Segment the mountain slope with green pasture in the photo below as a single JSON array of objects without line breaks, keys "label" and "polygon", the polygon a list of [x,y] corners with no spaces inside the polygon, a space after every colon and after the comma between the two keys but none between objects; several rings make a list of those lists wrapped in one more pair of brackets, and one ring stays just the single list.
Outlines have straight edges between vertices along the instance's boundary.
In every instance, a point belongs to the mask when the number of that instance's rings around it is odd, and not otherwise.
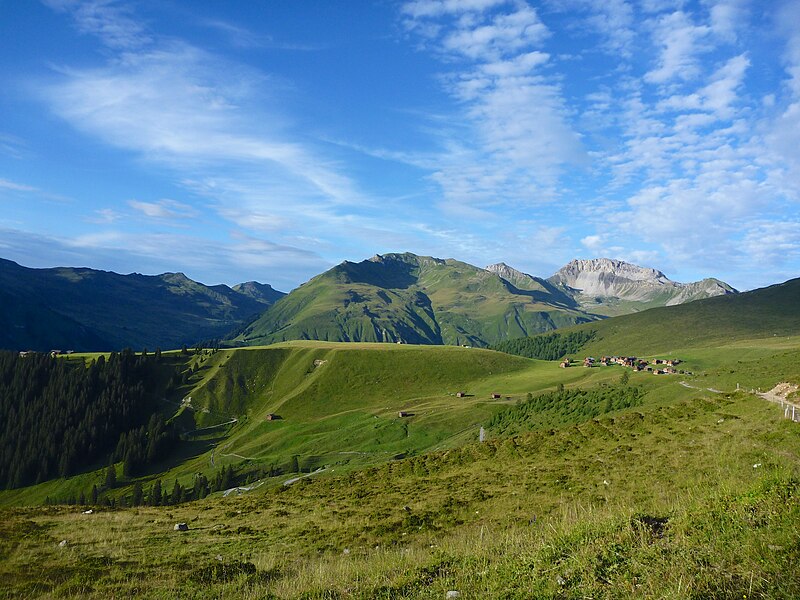
[{"label": "mountain slope with green pasture", "polygon": [[[744,391],[783,382],[800,383],[800,336],[778,338],[744,328],[729,342],[688,347],[684,358],[693,375],[655,377],[620,367],[560,369],[557,363],[473,348],[365,343],[287,342],[268,347],[164,353],[163,360],[175,369],[177,386],[162,405],[183,437],[176,450],[143,473],[129,476],[115,465],[116,481],[109,486],[106,467],[0,494],[0,504],[30,508],[0,508],[0,580],[10,596],[85,597],[136,596],[316,598],[441,598],[451,589],[468,598],[590,597],[607,598],[669,597],[794,598],[800,591],[791,567],[800,556],[796,542],[800,531],[800,425],[783,418],[782,407]],[[750,309],[771,302],[782,315],[791,284],[745,300]],[[93,487],[99,490],[98,502],[82,506],[30,507],[44,502],[89,498]],[[173,531],[178,522],[187,522],[188,531]],[[482,426],[488,440],[477,441]],[[97,357],[71,356],[70,362]]]},{"label": "mountain slope with green pasture", "polygon": [[[196,473],[214,474],[223,466],[236,467],[242,473],[289,473],[324,466],[352,469],[359,465],[378,464],[402,455],[415,455],[438,447],[452,447],[477,438],[480,427],[488,424],[493,415],[510,404],[524,401],[528,394],[554,389],[560,384],[572,387],[614,383],[621,375],[613,371],[558,369],[557,363],[531,360],[474,348],[354,343],[291,342],[269,347],[163,354],[163,359],[174,371],[168,397],[159,406],[159,411],[183,435],[174,454],[165,457],[162,464],[151,467],[141,483],[151,485],[158,477],[190,482]],[[89,492],[96,476],[90,472],[70,478],[54,480],[13,492],[0,493],[0,502],[42,502],[46,497],[63,499]],[[550,423],[574,422],[575,416],[555,413]],[[648,390],[657,390],[667,382],[646,380]],[[689,391],[679,386],[672,391],[680,396]],[[79,354],[70,358],[71,362],[84,359]]]},{"label": "mountain slope with green pasture", "polygon": [[[496,349],[523,356],[540,357],[542,348],[557,347],[556,341],[566,337],[586,340],[578,347],[572,344],[565,348],[564,355],[646,355],[669,353],[685,349],[706,348],[713,354],[714,348],[724,348],[753,340],[771,340],[768,344],[774,346],[784,339],[800,336],[800,279],[793,279],[784,283],[743,293],[719,296],[674,306],[655,308],[639,313],[624,315],[571,328],[555,333],[508,341],[494,346]],[[795,344],[790,340],[787,344],[791,347]]]},{"label": "mountain slope with green pasture", "polygon": [[494,273],[451,259],[445,260],[406,253],[377,256],[359,263],[345,262],[307,282],[276,303],[237,336],[234,343],[257,345],[295,339],[311,339],[333,341],[393,342],[484,346],[506,338],[536,333],[592,320],[597,318],[575,309],[569,299],[552,286],[535,289],[521,289]]},{"label": "mountain slope with green pasture", "polygon": [[82,351],[118,350],[126,347],[141,348],[171,348],[222,337],[251,319],[284,294],[261,284],[247,283],[234,290],[225,285],[207,286],[191,280],[181,273],[166,273],[158,276],[126,275],[85,268],[30,269],[0,258],[0,326],[0,347],[7,349],[48,351],[55,348]]},{"label": "mountain slope with green pasture", "polygon": [[680,305],[653,309],[640,313],[621,316],[592,325],[597,334],[584,350],[590,353],[600,354],[604,353],[629,354],[663,352],[679,348],[711,348],[742,340],[781,338],[800,335],[800,279],[793,279],[784,283],[734,295],[719,296]]}]

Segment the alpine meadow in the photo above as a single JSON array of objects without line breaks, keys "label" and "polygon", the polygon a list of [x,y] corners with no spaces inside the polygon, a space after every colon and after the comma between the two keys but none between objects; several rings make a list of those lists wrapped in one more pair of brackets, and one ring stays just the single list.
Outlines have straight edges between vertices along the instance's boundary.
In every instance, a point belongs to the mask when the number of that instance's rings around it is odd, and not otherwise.
[{"label": "alpine meadow", "polygon": [[254,2],[119,0],[41,0],[0,6],[0,355],[0,599],[487,600],[794,600],[800,597],[800,241],[800,0],[401,0]]}]

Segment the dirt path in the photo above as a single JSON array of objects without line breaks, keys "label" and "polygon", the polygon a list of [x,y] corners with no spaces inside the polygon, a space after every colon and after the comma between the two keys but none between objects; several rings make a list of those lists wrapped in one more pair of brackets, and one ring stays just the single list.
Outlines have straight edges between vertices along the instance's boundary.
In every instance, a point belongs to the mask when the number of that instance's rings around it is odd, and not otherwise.
[{"label": "dirt path", "polygon": [[793,394],[800,390],[800,386],[789,383],[779,383],[771,390],[756,394],[760,397],[768,401],[781,405],[784,409],[784,417],[796,421],[800,421],[800,401],[795,399],[789,400],[789,395]]},{"label": "dirt path", "polygon": [[312,476],[327,470],[327,467],[321,467],[314,471],[285,481],[282,486],[289,486],[304,478]]},{"label": "dirt path", "polygon": [[199,432],[209,430],[229,425],[234,424],[238,422],[238,418],[233,418],[229,421],[225,422],[214,425],[196,429],[185,433],[188,435],[193,434]]}]

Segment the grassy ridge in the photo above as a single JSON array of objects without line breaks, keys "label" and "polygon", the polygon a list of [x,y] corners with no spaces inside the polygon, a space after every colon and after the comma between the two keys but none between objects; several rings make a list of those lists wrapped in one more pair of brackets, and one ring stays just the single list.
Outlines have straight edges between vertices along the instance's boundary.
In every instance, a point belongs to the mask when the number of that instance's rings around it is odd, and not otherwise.
[{"label": "grassy ridge", "polygon": [[583,349],[589,354],[643,354],[668,351],[673,349],[727,346],[734,341],[784,337],[800,335],[800,278],[778,285],[740,294],[714,297],[676,306],[652,309],[641,313],[626,315],[580,327],[575,329],[596,331],[595,339]]}]

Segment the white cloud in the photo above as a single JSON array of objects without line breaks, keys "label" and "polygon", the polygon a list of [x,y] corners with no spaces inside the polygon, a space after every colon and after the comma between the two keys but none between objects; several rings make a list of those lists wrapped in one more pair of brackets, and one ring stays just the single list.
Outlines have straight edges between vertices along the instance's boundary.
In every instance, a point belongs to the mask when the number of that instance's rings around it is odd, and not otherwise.
[{"label": "white cloud", "polygon": [[91,223],[105,225],[113,223],[123,218],[122,214],[110,208],[103,208],[95,211],[93,216],[87,218],[86,220]]},{"label": "white cloud", "polygon": [[431,179],[441,187],[443,198],[440,207],[450,213],[458,213],[467,218],[486,219],[489,206],[536,204],[554,198],[557,181],[566,164],[579,164],[584,157],[579,137],[569,125],[569,115],[558,81],[547,76],[544,71],[551,60],[550,55],[537,48],[551,34],[532,7],[521,1],[488,6],[455,18],[439,3],[424,10],[416,3],[404,5],[404,13],[414,16],[418,25],[434,23],[436,27],[424,29],[434,49],[453,69],[441,78],[446,91],[459,102],[463,112],[454,116],[456,124],[440,130],[444,149],[438,157],[428,157]]},{"label": "white cloud", "polygon": [[733,106],[738,99],[736,90],[742,86],[745,73],[750,65],[750,61],[744,53],[730,59],[711,76],[709,84],[688,95],[674,95],[665,99],[659,103],[659,108],[663,110],[706,111],[718,119],[731,119],[735,114]]},{"label": "white cloud", "polygon": [[599,2],[592,0],[551,0],[555,8],[580,20],[576,27],[581,33],[589,31],[599,38],[596,46],[608,53],[629,58],[633,51],[637,34],[635,29],[636,23],[634,6],[626,0],[606,0]]},{"label": "white cloud", "polygon": [[27,185],[1,178],[0,179],[0,191],[1,189],[17,192],[36,192],[40,190],[32,186]]},{"label": "white cloud", "polygon": [[588,250],[595,255],[599,255],[603,253],[603,249],[606,243],[605,236],[596,234],[585,237],[581,239],[581,244]]},{"label": "white cloud", "polygon": [[[299,143],[293,121],[277,107],[292,88],[284,82],[248,67],[230,62],[177,39],[163,39],[145,32],[141,37],[147,44],[124,43],[119,30],[142,32],[131,15],[112,3],[91,4],[107,26],[88,20],[82,6],[68,1],[58,6],[73,15],[82,31],[97,34],[114,52],[102,66],[93,68],[60,68],[55,76],[38,83],[37,92],[55,114],[80,131],[113,146],[127,150],[142,161],[168,170],[191,194],[185,202],[129,200],[128,206],[143,217],[176,223],[211,207],[227,225],[288,239],[300,237],[301,233],[328,229],[341,213],[363,210],[370,205],[339,163],[324,155],[309,142]],[[87,220],[96,223],[114,223],[119,212],[97,212]],[[196,204],[199,197],[204,203],[195,208],[186,203]]]},{"label": "white cloud", "polygon": [[655,43],[660,49],[660,55],[657,67],[646,74],[644,78],[647,82],[655,84],[664,84],[676,79],[685,81],[695,79],[700,73],[698,54],[709,49],[703,40],[711,33],[711,28],[705,25],[694,25],[689,15],[681,11],[677,11],[660,17],[653,23],[653,35]]},{"label": "white cloud", "polygon": [[239,105],[250,101],[250,86],[259,84],[259,75],[237,67],[217,62],[215,58],[191,46],[173,43],[169,47],[137,54],[128,54],[104,68],[89,70],[64,70],[62,80],[42,87],[42,94],[57,114],[77,127],[114,145],[140,152],[150,160],[167,162],[176,167],[223,161],[244,161],[283,171],[284,175],[304,181],[307,187],[333,200],[353,199],[356,195],[350,182],[301,145],[283,140],[275,129],[280,126],[280,115],[273,115],[271,129],[244,120]]},{"label": "white cloud", "polygon": [[413,19],[418,19],[428,17],[435,17],[472,12],[481,12],[500,5],[507,4],[509,0],[413,0],[404,4],[402,8],[402,12],[409,17]]},{"label": "white cloud", "polygon": [[128,205],[148,218],[163,219],[183,219],[195,217],[197,213],[191,206],[169,199],[163,199],[156,202],[146,202],[135,200],[128,201]]},{"label": "white cloud", "polygon": [[471,59],[484,61],[491,58],[497,59],[520,51],[532,45],[538,44],[550,34],[548,30],[539,19],[535,10],[526,5],[520,5],[513,12],[494,15],[489,22],[476,23],[471,20],[462,21],[456,28],[445,35],[441,42],[442,46],[445,51],[461,55]]},{"label": "white cloud", "polygon": [[[744,251],[748,253],[757,264],[767,267],[790,265],[800,260],[800,215],[795,214],[785,222],[779,223],[768,221],[752,223],[745,234],[743,241]],[[796,272],[792,275],[797,276]]]},{"label": "white cloud", "polygon": [[704,0],[704,4],[709,7],[711,29],[714,35],[728,42],[734,42],[737,40],[739,31],[748,21],[748,0]]}]

